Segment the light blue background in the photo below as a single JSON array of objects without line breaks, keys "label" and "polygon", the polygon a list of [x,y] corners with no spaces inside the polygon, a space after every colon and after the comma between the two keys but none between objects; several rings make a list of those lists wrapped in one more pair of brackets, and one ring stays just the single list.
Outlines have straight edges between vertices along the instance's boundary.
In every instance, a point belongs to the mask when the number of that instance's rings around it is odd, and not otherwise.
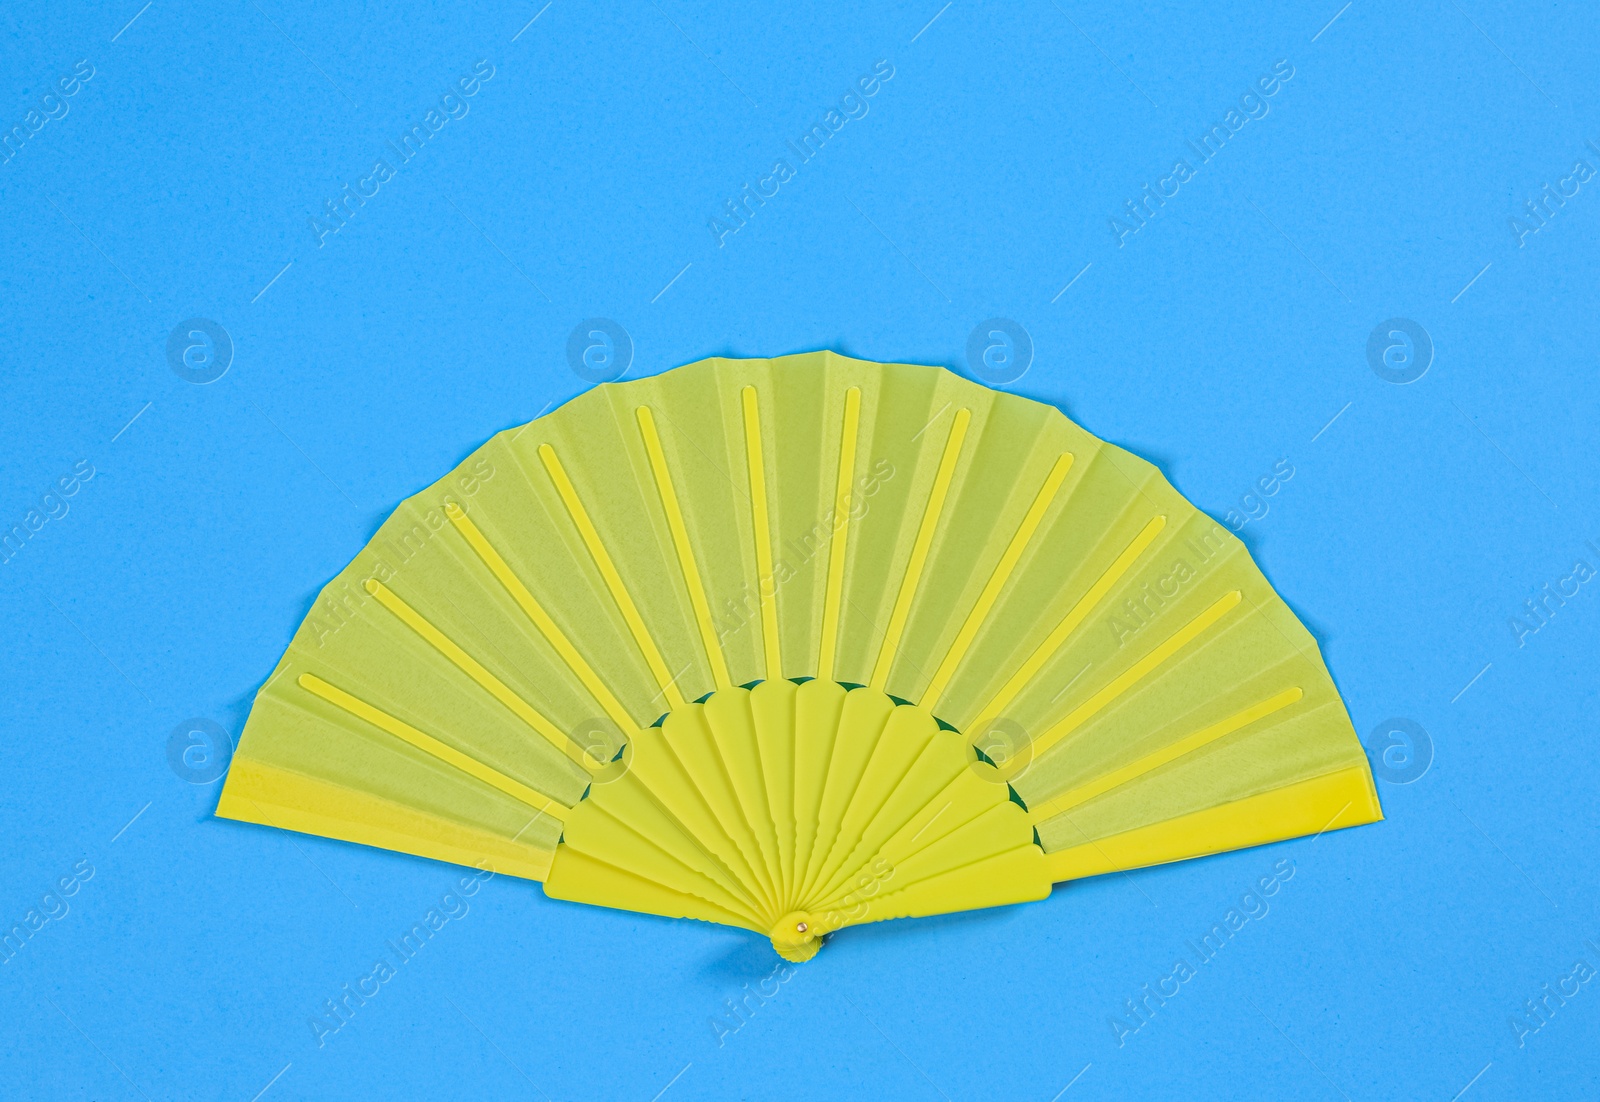
[{"label": "light blue background", "polygon": [[[1509,622],[1540,586],[1600,560],[1598,179],[1520,246],[1508,220],[1582,158],[1600,168],[1600,18],[1583,4],[1305,2],[1135,5],[1052,0],[818,6],[552,2],[443,4],[432,14],[374,2],[25,3],[0,9],[0,123],[10,128],[82,57],[96,75],[0,172],[0,525],[15,525],[80,458],[98,472],[0,572],[0,922],[9,927],[82,858],[97,872],[0,973],[0,1077],[6,1097],[121,1099],[532,1099],[1133,1098],[1506,1099],[1591,1097],[1600,1085],[1600,984],[1589,983],[1521,1046],[1508,1019],[1581,960],[1600,968],[1595,803],[1600,583],[1590,582],[1521,646]],[[846,932],[719,1045],[711,1019],[770,971],[771,950],[741,933],[548,901],[535,885],[499,878],[320,1049],[307,1022],[434,904],[458,873],[438,863],[212,819],[219,784],[190,785],[167,767],[168,732],[202,716],[234,732],[318,588],[358,551],[388,511],[487,438],[585,389],[565,360],[567,334],[581,318],[609,316],[632,333],[635,377],[715,354],[764,356],[816,349],[961,368],[973,325],[998,314],[1031,332],[1037,360],[1015,387],[1160,464],[1182,492],[1221,520],[1280,458],[1296,472],[1241,535],[1320,640],[1359,732],[1407,716],[1432,735],[1434,763],[1415,784],[1382,784],[1385,824],[1064,887],[1037,905]],[[496,76],[343,230],[319,246],[307,222],[481,58]],[[706,221],[882,58],[894,79],[720,249]],[[1122,1046],[1109,1022],[1283,857],[1298,870],[1270,907]],[[1122,248],[1108,221],[1281,58],[1295,77]],[[223,324],[237,349],[226,376],[202,387],[168,370],[167,334],[193,315]],[[1424,378],[1393,386],[1368,369],[1368,332],[1396,315],[1425,326],[1438,350]]]}]

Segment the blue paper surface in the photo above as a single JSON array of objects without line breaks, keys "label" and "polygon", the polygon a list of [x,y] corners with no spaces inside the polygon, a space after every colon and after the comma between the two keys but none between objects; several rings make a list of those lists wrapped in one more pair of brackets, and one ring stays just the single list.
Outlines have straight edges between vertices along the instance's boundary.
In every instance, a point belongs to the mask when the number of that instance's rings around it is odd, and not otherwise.
[{"label": "blue paper surface", "polygon": [[[1575,1098],[1600,1090],[1600,835],[1595,816],[1600,584],[1599,376],[1600,14],[1582,5],[1317,3],[784,5],[286,2],[23,3],[0,10],[0,534],[10,534],[0,566],[0,896],[1,1092],[7,1097],[122,1099],[672,1099]],[[632,378],[712,355],[767,356],[821,348],[993,375],[1159,464],[1184,494],[1234,529],[1317,637],[1380,773],[1383,824],[1064,887],[1038,905],[846,931],[791,976],[761,940],[733,931],[560,903],[509,877],[461,888],[459,868],[213,818],[219,757],[319,587],[356,553],[389,510],[501,429],[530,419],[623,367]],[[412,956],[393,945],[432,912],[443,922]],[[385,959],[395,974],[330,1014]]]}]

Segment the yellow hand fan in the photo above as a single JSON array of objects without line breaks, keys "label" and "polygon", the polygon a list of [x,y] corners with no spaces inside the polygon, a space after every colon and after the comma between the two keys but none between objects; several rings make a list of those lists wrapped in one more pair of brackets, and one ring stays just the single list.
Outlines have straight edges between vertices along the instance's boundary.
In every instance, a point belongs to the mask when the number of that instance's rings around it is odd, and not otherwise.
[{"label": "yellow hand fan", "polygon": [[540,879],[551,897],[743,927],[766,936],[791,961],[812,956],[823,936],[848,924],[1038,900],[1060,881],[1243,847],[1381,819],[1369,767],[1315,643],[1234,538],[1184,500],[1151,465],[1088,434],[1055,409],[924,366],[870,363],[821,352],[772,360],[707,360],[648,379],[598,387],[544,418],[494,437],[442,480],[406,501],[320,596],[252,708],[217,814]]}]

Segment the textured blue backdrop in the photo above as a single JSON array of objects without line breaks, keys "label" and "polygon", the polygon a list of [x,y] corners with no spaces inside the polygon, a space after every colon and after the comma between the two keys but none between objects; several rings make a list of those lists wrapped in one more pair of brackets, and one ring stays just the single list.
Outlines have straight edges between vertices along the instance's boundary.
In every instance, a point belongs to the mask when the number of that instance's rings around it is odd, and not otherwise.
[{"label": "textured blue backdrop", "polygon": [[[1591,1097],[1600,1083],[1600,922],[1595,801],[1600,591],[1596,250],[1600,237],[1600,17],[1586,4],[1257,2],[1135,6],[1073,0],[836,5],[478,2],[425,11],[366,1],[19,3],[0,8],[0,527],[12,534],[0,567],[0,925],[27,927],[0,965],[0,1094],[39,1099],[776,1099],[1465,1098]],[[167,753],[175,725],[207,718],[234,734],[315,591],[357,551],[390,509],[492,435],[582,391],[566,342],[581,319],[611,318],[630,336],[634,377],[714,354],[765,356],[820,348],[967,370],[968,334],[997,315],[1030,334],[1035,359],[1013,386],[1158,463],[1189,498],[1235,528],[1320,640],[1359,731],[1384,743],[1383,825],[1064,887],[1034,906],[852,931],[781,983],[767,947],[739,933],[553,902],[532,885],[497,877],[346,1025],[320,1042],[309,1023],[460,875],[437,863],[212,819],[218,785]],[[1176,996],[1138,1017],[1127,1007],[1285,858],[1295,873]],[[820,122],[829,139],[805,161],[788,145]],[[873,96],[843,99],[878,67]]]}]

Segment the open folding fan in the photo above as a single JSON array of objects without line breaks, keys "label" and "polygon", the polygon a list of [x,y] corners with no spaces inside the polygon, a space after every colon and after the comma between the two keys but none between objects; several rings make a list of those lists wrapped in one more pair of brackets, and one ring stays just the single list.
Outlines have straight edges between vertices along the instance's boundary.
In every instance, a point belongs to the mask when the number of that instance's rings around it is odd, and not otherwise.
[{"label": "open folding fan", "polygon": [[446,477],[405,502],[321,595],[253,705],[217,814],[520,875],[558,898],[742,927],[766,935],[789,960],[808,959],[824,935],[849,924],[1038,900],[1057,882],[1370,822],[1382,817],[1367,762],[1315,643],[1235,540],[1180,496],[1152,466],[1088,434],[1053,408],[922,366],[871,363],[820,353],[769,360],[708,360],[643,380],[599,387],[543,418],[495,436]]}]

